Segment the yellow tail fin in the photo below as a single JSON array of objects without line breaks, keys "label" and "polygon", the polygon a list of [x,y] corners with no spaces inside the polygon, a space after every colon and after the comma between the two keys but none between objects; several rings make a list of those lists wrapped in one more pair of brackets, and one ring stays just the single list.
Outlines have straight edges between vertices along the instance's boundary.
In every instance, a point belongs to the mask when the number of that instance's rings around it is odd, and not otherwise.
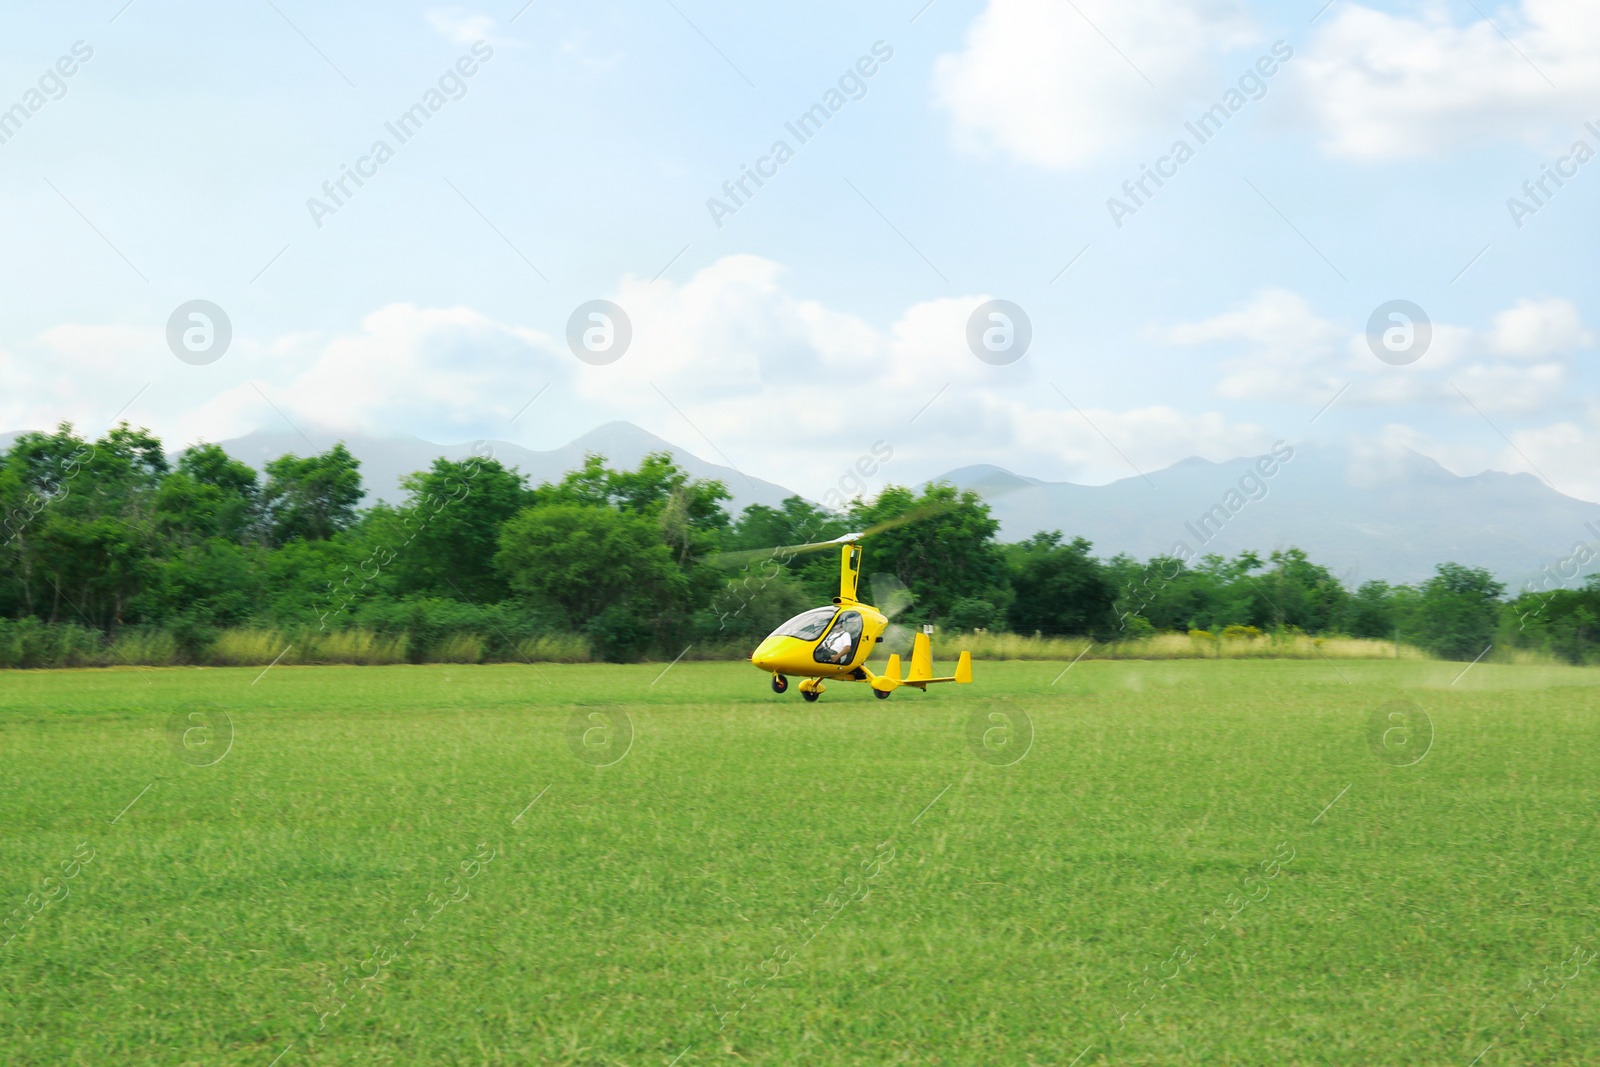
[{"label": "yellow tail fin", "polygon": [[961,651],[954,677],[957,683],[972,683],[972,671],[970,651]]},{"label": "yellow tail fin", "polygon": [[930,638],[926,632],[918,632],[914,639],[911,668],[906,681],[924,681],[933,678],[931,647]]}]

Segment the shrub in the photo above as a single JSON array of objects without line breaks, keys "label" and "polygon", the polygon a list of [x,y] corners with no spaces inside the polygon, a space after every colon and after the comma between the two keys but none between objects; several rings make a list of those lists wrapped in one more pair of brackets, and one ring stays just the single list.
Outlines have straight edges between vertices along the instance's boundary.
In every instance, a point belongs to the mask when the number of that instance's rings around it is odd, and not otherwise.
[{"label": "shrub", "polygon": [[636,662],[644,657],[655,637],[652,627],[635,610],[623,605],[613,605],[598,614],[589,624],[587,632],[593,652],[606,662]]},{"label": "shrub", "polygon": [[39,668],[99,665],[105,653],[99,632],[72,624],[46,624],[32,617],[19,620],[0,620],[0,667]]}]

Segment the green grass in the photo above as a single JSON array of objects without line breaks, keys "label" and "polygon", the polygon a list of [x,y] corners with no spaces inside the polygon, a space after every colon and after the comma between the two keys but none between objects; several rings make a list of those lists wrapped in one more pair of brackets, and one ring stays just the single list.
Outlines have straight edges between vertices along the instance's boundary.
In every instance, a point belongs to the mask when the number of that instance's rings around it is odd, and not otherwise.
[{"label": "green grass", "polygon": [[[874,700],[864,686],[834,684],[815,706],[771,694],[760,674],[740,664],[416,666],[0,672],[0,908],[17,908],[84,845],[94,853],[0,952],[0,1064],[31,1064],[414,1064],[670,1064],[809,1064],[1071,1064],[1158,1064],[1468,1064],[1490,1043],[1482,1066],[1585,1062],[1600,1030],[1600,962],[1572,964],[1574,945],[1597,951],[1596,779],[1600,768],[1600,671],[1479,664],[1452,686],[1463,665],[1414,661],[1098,661],[978,663],[978,683]],[[1369,716],[1392,699],[1411,700],[1432,718],[1433,748],[1411,767],[1386,764],[1368,745]],[[170,718],[230,716],[234,743],[220,763],[190,764],[169,743]],[[1001,728],[1032,719],[1032,748],[1010,766],[975,758],[970,729]],[[632,750],[582,749],[628,716]],[[1551,1000],[1518,990],[1556,971],[1572,976]],[[1205,929],[1201,921],[1245,892],[1260,899]],[[1520,1030],[1510,1002],[1529,1010],[1549,1000]],[[1174,977],[1131,994],[1146,972]]]}]

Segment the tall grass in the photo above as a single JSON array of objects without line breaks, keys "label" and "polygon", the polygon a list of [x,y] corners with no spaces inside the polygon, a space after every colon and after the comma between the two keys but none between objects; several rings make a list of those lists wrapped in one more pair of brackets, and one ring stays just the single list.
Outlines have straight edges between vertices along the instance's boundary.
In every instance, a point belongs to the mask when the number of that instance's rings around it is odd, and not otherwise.
[{"label": "tall grass", "polygon": [[1165,633],[1126,641],[1096,642],[1084,637],[1054,637],[982,632],[937,635],[935,653],[940,658],[954,658],[956,651],[969,650],[974,659],[1012,660],[1134,659],[1149,660],[1188,659],[1314,659],[1390,659],[1427,660],[1430,656],[1411,645],[1396,645],[1389,641],[1332,636],[1314,637],[1302,634],[1215,635],[1203,630],[1186,633]]},{"label": "tall grass", "polygon": [[328,631],[305,630],[289,633],[273,629],[232,629],[223,632],[202,658],[203,664],[221,666],[253,666],[276,662],[284,664],[351,664],[368,665],[406,663],[407,641],[405,635],[382,635],[366,630]]},{"label": "tall grass", "polygon": [[125,632],[114,641],[109,650],[109,662],[133,664],[144,666],[171,666],[181,661],[179,645],[173,635],[164,631],[137,630]]},{"label": "tall grass", "polygon": [[593,661],[588,640],[581,635],[567,634],[528,638],[518,644],[518,653],[523,659],[534,662],[585,663]]},{"label": "tall grass", "polygon": [[[225,630],[199,652],[186,655],[172,635],[160,630],[128,629],[109,644],[96,632],[81,627],[0,620],[0,668],[138,665],[264,666],[271,663],[376,665],[427,662],[470,664],[495,661],[587,663],[595,659],[587,638],[579,634],[552,634],[524,638],[512,646],[471,631],[448,633],[423,646],[405,632],[393,633],[359,627],[337,631],[249,627]],[[1314,637],[1299,633],[1262,633],[1241,626],[1219,634],[1202,631],[1167,633],[1122,641],[1096,642],[1084,637],[1057,637],[996,632],[941,632],[934,637],[936,659],[952,661],[960,650],[969,650],[975,660],[1018,660],[1335,659],[1431,659],[1423,650],[1411,645],[1338,636]],[[749,643],[721,638],[692,643],[681,657],[692,660],[737,661],[749,656]],[[1497,647],[1487,660],[1507,663],[1548,664],[1557,662],[1547,654]],[[663,648],[655,658],[669,661],[681,652]],[[881,648],[874,661],[881,664],[889,649]],[[906,657],[910,648],[894,649]]]},{"label": "tall grass", "polygon": [[447,636],[438,641],[426,655],[426,661],[444,663],[477,664],[485,659],[485,638],[475,633],[455,633]]}]

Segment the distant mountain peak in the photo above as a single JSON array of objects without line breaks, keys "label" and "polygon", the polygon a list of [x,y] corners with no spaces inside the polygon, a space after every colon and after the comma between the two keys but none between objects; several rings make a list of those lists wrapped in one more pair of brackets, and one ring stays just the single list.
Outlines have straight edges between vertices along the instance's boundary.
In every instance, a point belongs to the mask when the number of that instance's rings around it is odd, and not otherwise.
[{"label": "distant mountain peak", "polygon": [[[708,461],[627,421],[614,421],[601,425],[555,450],[539,451],[501,440],[487,440],[496,460],[527,475],[532,484],[560,481],[567,472],[581,468],[585,454],[601,454],[613,468],[634,468],[648,453],[667,452],[694,478],[721,480],[731,494],[730,509],[736,517],[747,505],[758,503],[776,507],[793,492],[785,488]],[[325,431],[309,433],[310,444],[294,432],[258,432],[219,443],[233,456],[261,471],[267,461],[290,451],[301,455],[324,450],[341,439],[360,462],[368,498],[395,503],[405,498],[399,480],[409,473],[429,468],[438,457],[459,461],[471,455],[475,441],[442,446],[413,436],[375,437],[352,433],[330,434]]]},{"label": "distant mountain peak", "polygon": [[934,481],[948,481],[961,488],[972,489],[985,497],[1024,488],[1049,484],[1039,479],[1019,475],[1005,468],[990,464],[976,464],[952,470]]},{"label": "distant mountain peak", "polygon": [[601,451],[606,447],[624,446],[632,450],[679,452],[683,450],[656,435],[628,421],[616,420],[601,425],[581,435],[570,442],[567,448],[583,448],[590,451]]},{"label": "distant mountain peak", "polygon": [[[1574,543],[1600,537],[1600,506],[1563,496],[1532,475],[1487,471],[1469,477],[1456,476],[1435,460],[1412,449],[1309,443],[1295,445],[1293,458],[1272,463],[1273,475],[1245,480],[1258,456],[1217,463],[1196,456],[1159,471],[1098,486],[1026,480],[993,467],[964,467],[942,476],[962,488],[972,488],[986,498],[1006,540],[1019,540],[1045,529],[1088,538],[1101,556],[1124,552],[1142,559],[1169,552],[1180,541],[1198,552],[1231,556],[1245,550],[1268,551],[1295,545],[1348,581],[1414,582],[1429,577],[1437,564],[1449,561],[1487,569],[1513,586],[1570,553]],[[1197,544],[1196,521],[1220,507],[1227,520],[1206,529]]]}]

